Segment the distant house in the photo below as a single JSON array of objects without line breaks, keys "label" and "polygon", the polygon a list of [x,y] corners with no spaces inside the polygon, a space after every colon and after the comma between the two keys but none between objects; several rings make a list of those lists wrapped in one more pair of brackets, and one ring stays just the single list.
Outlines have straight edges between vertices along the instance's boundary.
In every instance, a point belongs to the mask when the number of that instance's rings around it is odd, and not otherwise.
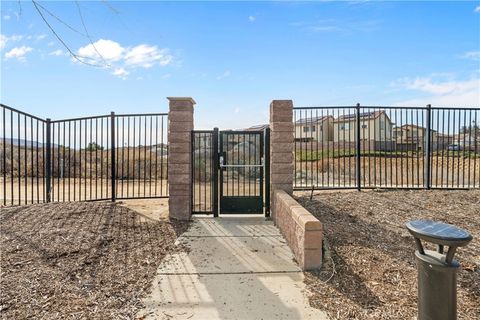
[{"label": "distant house", "polygon": [[295,121],[295,140],[305,142],[314,141],[325,142],[332,141],[333,131],[333,126],[334,118],[331,116],[322,116],[320,117],[316,117],[299,119]]},{"label": "distant house", "polygon": [[[360,140],[366,142],[392,142],[392,132],[393,124],[387,114],[382,110],[379,111],[360,113]],[[333,142],[355,142],[356,126],[357,121],[356,114],[347,114],[339,117],[333,121]]]},{"label": "distant house", "polygon": [[259,125],[255,125],[248,128],[244,129],[244,131],[263,131],[267,128],[269,128],[269,124],[261,124]]},{"label": "distant house", "polygon": [[[397,146],[397,150],[404,150],[419,151],[424,149],[426,144],[426,133],[427,129],[423,127],[417,125],[411,124],[405,124],[405,125],[398,127],[393,128],[393,138]],[[431,130],[432,150],[436,148],[438,139],[439,136],[435,130]]]},{"label": "distant house", "polygon": [[459,145],[462,150],[465,150],[476,151],[480,150],[480,137],[475,137],[475,135],[467,133],[463,134],[462,132],[454,137],[454,143]]}]

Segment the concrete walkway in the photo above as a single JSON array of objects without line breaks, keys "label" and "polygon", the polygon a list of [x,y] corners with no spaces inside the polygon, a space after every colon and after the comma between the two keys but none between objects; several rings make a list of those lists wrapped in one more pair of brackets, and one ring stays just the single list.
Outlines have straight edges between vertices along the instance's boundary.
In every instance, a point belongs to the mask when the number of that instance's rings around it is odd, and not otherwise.
[{"label": "concrete walkway", "polygon": [[179,238],[179,242],[187,246],[189,252],[168,256],[159,267],[153,286],[151,295],[145,300],[146,308],[138,315],[150,319],[260,319],[327,319],[326,315],[319,310],[310,307],[303,282],[303,274],[293,260],[293,256],[285,241],[271,221],[267,221],[261,216],[230,216],[218,218],[195,218],[191,228]]}]

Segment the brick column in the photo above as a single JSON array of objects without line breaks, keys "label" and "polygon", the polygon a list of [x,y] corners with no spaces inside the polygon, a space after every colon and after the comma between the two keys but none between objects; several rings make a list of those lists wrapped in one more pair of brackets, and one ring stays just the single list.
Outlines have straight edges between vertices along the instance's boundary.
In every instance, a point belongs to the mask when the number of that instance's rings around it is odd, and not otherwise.
[{"label": "brick column", "polygon": [[169,217],[178,220],[188,220],[191,218],[192,194],[192,190],[191,186],[192,182],[191,137],[191,132],[194,127],[193,120],[194,111],[193,109],[195,102],[191,97],[168,97],[169,103],[168,128],[168,147],[169,151],[168,158],[168,173],[169,195]]},{"label": "brick column", "polygon": [[[275,190],[283,190],[291,195],[293,191],[294,159],[294,142],[293,109],[293,104],[292,100],[273,100],[270,105],[270,127],[271,131],[270,144],[270,159],[271,163],[270,170],[271,198],[273,200],[273,194]],[[272,212],[273,217],[275,222],[275,212]],[[273,208],[273,202],[270,207]]]}]

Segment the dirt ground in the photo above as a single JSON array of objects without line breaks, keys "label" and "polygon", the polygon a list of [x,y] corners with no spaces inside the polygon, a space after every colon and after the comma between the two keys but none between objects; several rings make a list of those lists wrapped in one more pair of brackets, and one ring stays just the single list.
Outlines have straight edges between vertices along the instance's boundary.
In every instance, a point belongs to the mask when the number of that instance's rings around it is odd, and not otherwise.
[{"label": "dirt ground", "polygon": [[416,219],[433,219],[457,225],[469,231],[475,237],[467,247],[457,249],[456,259],[462,264],[458,274],[458,319],[480,319],[480,218],[480,190],[472,191],[407,191],[323,192],[315,194],[310,201],[310,194],[299,194],[298,200],[322,221],[328,246],[324,259],[324,267],[318,272],[306,273],[306,283],[312,293],[310,300],[312,306],[326,311],[331,319],[416,319],[417,311],[417,276],[414,257],[415,246],[413,238],[405,228],[405,222]]},{"label": "dirt ground", "polygon": [[177,236],[189,227],[187,223],[174,223],[162,218],[163,212],[150,216],[134,211],[129,207],[141,209],[144,205],[137,201],[130,203],[120,203],[114,204],[105,202],[89,203],[51,203],[1,209],[1,252],[0,311],[4,319],[131,319],[142,306],[142,298],[147,294],[159,263],[165,255],[182,249],[174,245]]}]

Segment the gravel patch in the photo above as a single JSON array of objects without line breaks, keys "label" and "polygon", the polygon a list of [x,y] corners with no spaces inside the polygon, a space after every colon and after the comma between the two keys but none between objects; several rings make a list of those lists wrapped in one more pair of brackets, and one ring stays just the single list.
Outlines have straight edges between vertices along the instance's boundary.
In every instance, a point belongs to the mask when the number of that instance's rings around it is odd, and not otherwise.
[{"label": "gravel patch", "polygon": [[310,302],[312,306],[326,311],[331,319],[417,319],[417,276],[414,256],[415,246],[413,238],[405,228],[405,222],[416,219],[431,219],[453,224],[468,230],[474,237],[473,241],[466,247],[458,249],[456,256],[461,265],[458,275],[458,319],[480,319],[480,191],[421,191],[394,191],[324,192],[315,195],[310,200],[310,194],[298,194],[298,200],[323,223],[327,247],[323,268],[316,272],[307,272],[305,281],[311,293]]},{"label": "gravel patch", "polygon": [[142,298],[146,296],[161,260],[166,254],[183,249],[174,244],[177,236],[188,228],[188,223],[151,220],[140,215],[131,209],[110,203],[77,203],[62,203],[42,204],[1,209],[1,250],[0,311],[4,319],[132,319],[142,306]]}]

